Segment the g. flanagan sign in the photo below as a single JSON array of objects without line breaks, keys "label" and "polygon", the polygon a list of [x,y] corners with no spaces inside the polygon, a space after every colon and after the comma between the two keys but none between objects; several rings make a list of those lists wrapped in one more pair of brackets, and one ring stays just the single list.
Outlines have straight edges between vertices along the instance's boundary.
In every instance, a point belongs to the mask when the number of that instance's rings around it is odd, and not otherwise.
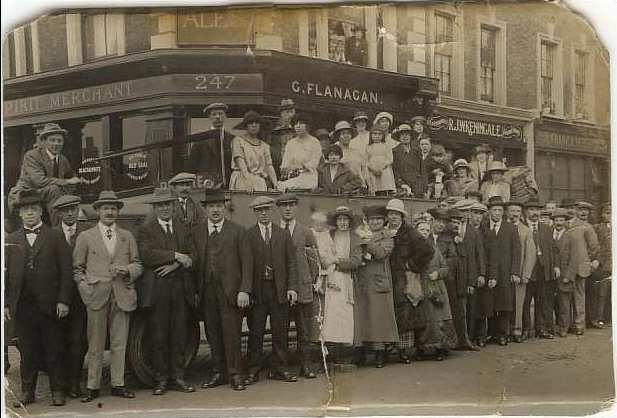
[{"label": "g. flanagan sign", "polygon": [[292,80],[290,84],[291,91],[296,94],[317,97],[321,97],[334,99],[356,103],[379,104],[383,104],[378,92],[374,91],[347,87],[343,86],[317,83],[311,82],[304,82],[296,80]]},{"label": "g. flanagan sign", "polygon": [[488,137],[500,139],[522,140],[522,130],[520,127],[508,124],[497,123],[445,116],[435,116],[430,119],[430,128],[434,131],[444,130],[455,133],[460,133],[472,137],[476,136],[481,137]]}]

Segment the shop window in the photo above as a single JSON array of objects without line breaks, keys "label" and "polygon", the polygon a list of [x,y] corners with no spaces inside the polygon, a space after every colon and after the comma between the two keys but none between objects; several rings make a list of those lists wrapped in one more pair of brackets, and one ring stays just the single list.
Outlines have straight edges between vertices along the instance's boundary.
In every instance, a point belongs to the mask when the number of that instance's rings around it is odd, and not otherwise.
[{"label": "shop window", "polygon": [[558,201],[566,197],[577,199],[590,199],[592,192],[587,160],[576,155],[547,153],[541,152],[537,154],[536,163],[536,177],[542,198],[546,200],[552,199]]},{"label": "shop window", "polygon": [[481,81],[481,92],[480,96],[481,100],[489,102],[495,102],[495,84],[496,62],[496,41],[497,35],[495,29],[483,26],[481,29],[481,39],[480,62],[481,73],[480,77]]},{"label": "shop window", "polygon": [[38,20],[39,43],[39,53],[40,67],[41,71],[48,71],[68,67],[68,61],[67,33],[66,22],[66,14],[55,16],[49,16],[43,17]]},{"label": "shop window", "polygon": [[574,56],[575,60],[574,67],[574,101],[575,115],[576,119],[587,119],[586,93],[587,91],[587,75],[588,71],[587,66],[587,54],[583,51],[576,50]]},{"label": "shop window", "polygon": [[356,8],[334,8],[328,10],[328,57],[333,61],[365,66],[368,58],[368,48],[366,43],[364,21],[364,8],[358,7]]},{"label": "shop window", "polygon": [[120,15],[104,13],[106,14],[87,14],[82,16],[82,35],[83,55],[85,61],[90,61],[108,56],[116,55],[118,52],[118,33],[120,29],[121,23]]}]

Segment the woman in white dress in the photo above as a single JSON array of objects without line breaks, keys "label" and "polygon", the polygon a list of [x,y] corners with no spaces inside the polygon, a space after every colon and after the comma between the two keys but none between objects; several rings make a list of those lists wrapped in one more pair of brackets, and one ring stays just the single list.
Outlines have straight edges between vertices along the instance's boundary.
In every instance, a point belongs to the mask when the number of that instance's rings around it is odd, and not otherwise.
[{"label": "woman in white dress", "polygon": [[287,180],[279,182],[278,189],[282,191],[290,189],[296,189],[313,190],[317,188],[318,182],[318,168],[322,155],[321,143],[318,139],[308,133],[310,123],[307,117],[300,114],[295,114],[291,122],[296,134],[286,145],[281,164],[281,176]]},{"label": "woman in white dress", "polygon": [[271,181],[272,185],[276,187],[278,181],[272,164],[272,160],[270,150],[270,146],[259,138],[264,121],[260,114],[254,111],[250,111],[245,114],[242,122],[235,127],[235,129],[244,129],[246,133],[235,137],[232,141],[232,172],[230,180],[230,190],[252,191],[268,191],[267,178]]},{"label": "woman in white dress", "polygon": [[392,149],[385,141],[385,132],[378,127],[373,127],[370,131],[369,145],[367,147],[367,153],[366,178],[370,195],[387,195],[396,191],[396,186],[392,167],[393,161],[393,156]]},{"label": "woman in white dress", "polygon": [[356,133],[356,130],[346,121],[340,121],[335,124],[335,128],[330,135],[334,144],[339,146],[343,153],[343,157],[340,162],[347,167],[350,171],[360,177],[362,181],[363,187],[366,187],[366,182],[364,178],[365,164],[365,149],[351,146],[352,139]]}]

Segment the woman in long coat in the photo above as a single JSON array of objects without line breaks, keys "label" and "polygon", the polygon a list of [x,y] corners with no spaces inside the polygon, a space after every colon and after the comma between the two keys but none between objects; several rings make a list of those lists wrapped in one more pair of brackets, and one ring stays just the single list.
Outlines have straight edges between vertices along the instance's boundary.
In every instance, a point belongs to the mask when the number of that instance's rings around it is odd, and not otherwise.
[{"label": "woman in long coat", "polygon": [[389,259],[393,281],[393,292],[396,321],[400,339],[398,346],[400,361],[406,364],[411,363],[411,351],[414,346],[414,341],[422,332],[426,325],[425,300],[415,300],[409,293],[408,279],[413,275],[418,275],[427,265],[433,255],[434,250],[427,241],[422,238],[406,221],[408,214],[402,201],[398,199],[391,199],[386,206],[388,225],[388,229],[393,232],[394,246]]},{"label": "woman in long coat", "polygon": [[379,368],[384,367],[386,358],[385,344],[400,341],[395,317],[392,280],[389,260],[394,244],[392,231],[384,229],[386,218],[386,207],[378,205],[366,208],[365,213],[371,234],[364,247],[363,265],[359,267],[355,287],[356,292],[355,303],[355,343],[367,346],[375,352],[375,367]]}]

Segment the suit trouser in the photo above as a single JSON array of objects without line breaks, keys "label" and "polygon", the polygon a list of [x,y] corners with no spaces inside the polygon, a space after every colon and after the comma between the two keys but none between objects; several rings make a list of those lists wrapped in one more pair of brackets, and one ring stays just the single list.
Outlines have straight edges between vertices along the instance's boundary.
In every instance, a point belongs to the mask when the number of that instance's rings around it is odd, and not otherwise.
[{"label": "suit trouser", "polygon": [[288,365],[288,307],[287,303],[279,303],[274,281],[269,281],[263,280],[262,285],[261,300],[253,306],[249,319],[249,367],[251,373],[256,373],[261,369],[263,360],[263,341],[267,316],[270,315],[270,325],[272,333],[272,368],[275,370],[283,370]]},{"label": "suit trouser", "polygon": [[557,280],[544,281],[543,309],[543,322],[545,330],[549,332],[553,333],[555,328],[555,317],[554,313],[555,309],[555,304],[557,292]]},{"label": "suit trouser", "polygon": [[19,339],[18,347],[20,352],[21,360],[20,366],[22,389],[23,394],[35,392],[38,374],[42,360],[46,365],[51,391],[58,391],[62,389],[62,364],[61,360],[62,334],[61,322],[57,318],[42,313],[38,308],[38,303],[33,299],[21,298],[17,308],[16,333]]},{"label": "suit trouser", "polygon": [[574,285],[573,300],[573,305],[574,327],[578,330],[584,330],[586,323],[585,319],[586,317],[586,306],[585,301],[586,283],[585,283],[588,278],[583,278],[577,275],[575,281]]},{"label": "suit trouser", "polygon": [[67,386],[79,386],[81,378],[81,373],[88,345],[87,336],[87,313],[82,301],[79,299],[72,304],[68,315],[63,321],[65,343],[62,356],[63,372],[63,383]]},{"label": "suit trouser", "polygon": [[557,320],[559,329],[563,332],[567,332],[572,325],[572,314],[574,303],[574,296],[573,292],[566,292],[558,290],[557,296],[559,308],[558,320]]},{"label": "suit trouser", "polygon": [[532,330],[531,315],[531,304],[532,298],[534,303],[534,326],[536,333],[540,332],[545,330],[543,312],[544,280],[536,280],[534,281],[530,281],[527,285],[526,294],[524,300],[522,323],[524,330],[528,332]]},{"label": "suit trouser", "polygon": [[109,328],[111,359],[111,387],[124,387],[125,354],[130,322],[130,312],[123,311],[117,304],[112,290],[110,298],[99,311],[87,308],[88,320],[88,374],[87,389],[100,389],[100,385],[103,363],[103,354],[106,344],[108,328]]},{"label": "suit trouser", "polygon": [[610,318],[611,286],[611,281],[606,279],[611,276],[611,272],[604,272],[598,274],[598,280],[595,284],[595,290],[597,293],[597,304],[595,314],[595,320],[604,321]]},{"label": "suit trouser", "polygon": [[468,329],[467,297],[459,294],[454,287],[453,291],[448,293],[454,325],[457,336],[457,342],[459,346],[470,346],[471,342],[469,338]]},{"label": "suit trouser", "polygon": [[184,379],[184,348],[186,340],[187,316],[188,312],[184,292],[184,282],[181,274],[175,277],[171,275],[165,278],[156,278],[157,293],[149,317],[150,332],[152,337],[152,356],[156,382],[164,382],[171,378]]},{"label": "suit trouser", "polygon": [[606,307],[609,293],[610,295],[610,281],[602,280],[611,275],[610,272],[601,273],[599,272],[594,272],[591,276],[586,279],[586,311],[589,317],[587,322],[593,321],[592,322],[604,320]]},{"label": "suit trouser", "polygon": [[222,284],[218,280],[205,282],[201,308],[203,313],[206,334],[211,350],[214,364],[213,368],[215,373],[221,373],[233,376],[242,373],[241,335],[243,315],[239,308],[226,297]]},{"label": "suit trouser", "polygon": [[467,295],[466,300],[467,324],[467,333],[470,339],[473,340],[477,339],[476,323],[477,307],[477,300],[476,296],[477,288],[473,295]]},{"label": "suit trouser", "polygon": [[513,285],[514,289],[515,303],[515,311],[513,316],[514,322],[512,331],[512,335],[517,336],[522,335],[523,325],[523,320],[524,304],[526,297],[527,283],[521,283]]},{"label": "suit trouser", "polygon": [[312,365],[311,352],[312,343],[311,338],[311,332],[313,324],[313,319],[315,314],[313,301],[308,303],[298,303],[289,309],[289,313],[290,319],[293,319],[296,326],[298,352],[300,357],[301,367],[309,367]]},{"label": "suit trouser", "polygon": [[488,319],[489,336],[498,337],[505,337],[509,334],[510,327],[511,311],[495,311],[493,317]]}]

